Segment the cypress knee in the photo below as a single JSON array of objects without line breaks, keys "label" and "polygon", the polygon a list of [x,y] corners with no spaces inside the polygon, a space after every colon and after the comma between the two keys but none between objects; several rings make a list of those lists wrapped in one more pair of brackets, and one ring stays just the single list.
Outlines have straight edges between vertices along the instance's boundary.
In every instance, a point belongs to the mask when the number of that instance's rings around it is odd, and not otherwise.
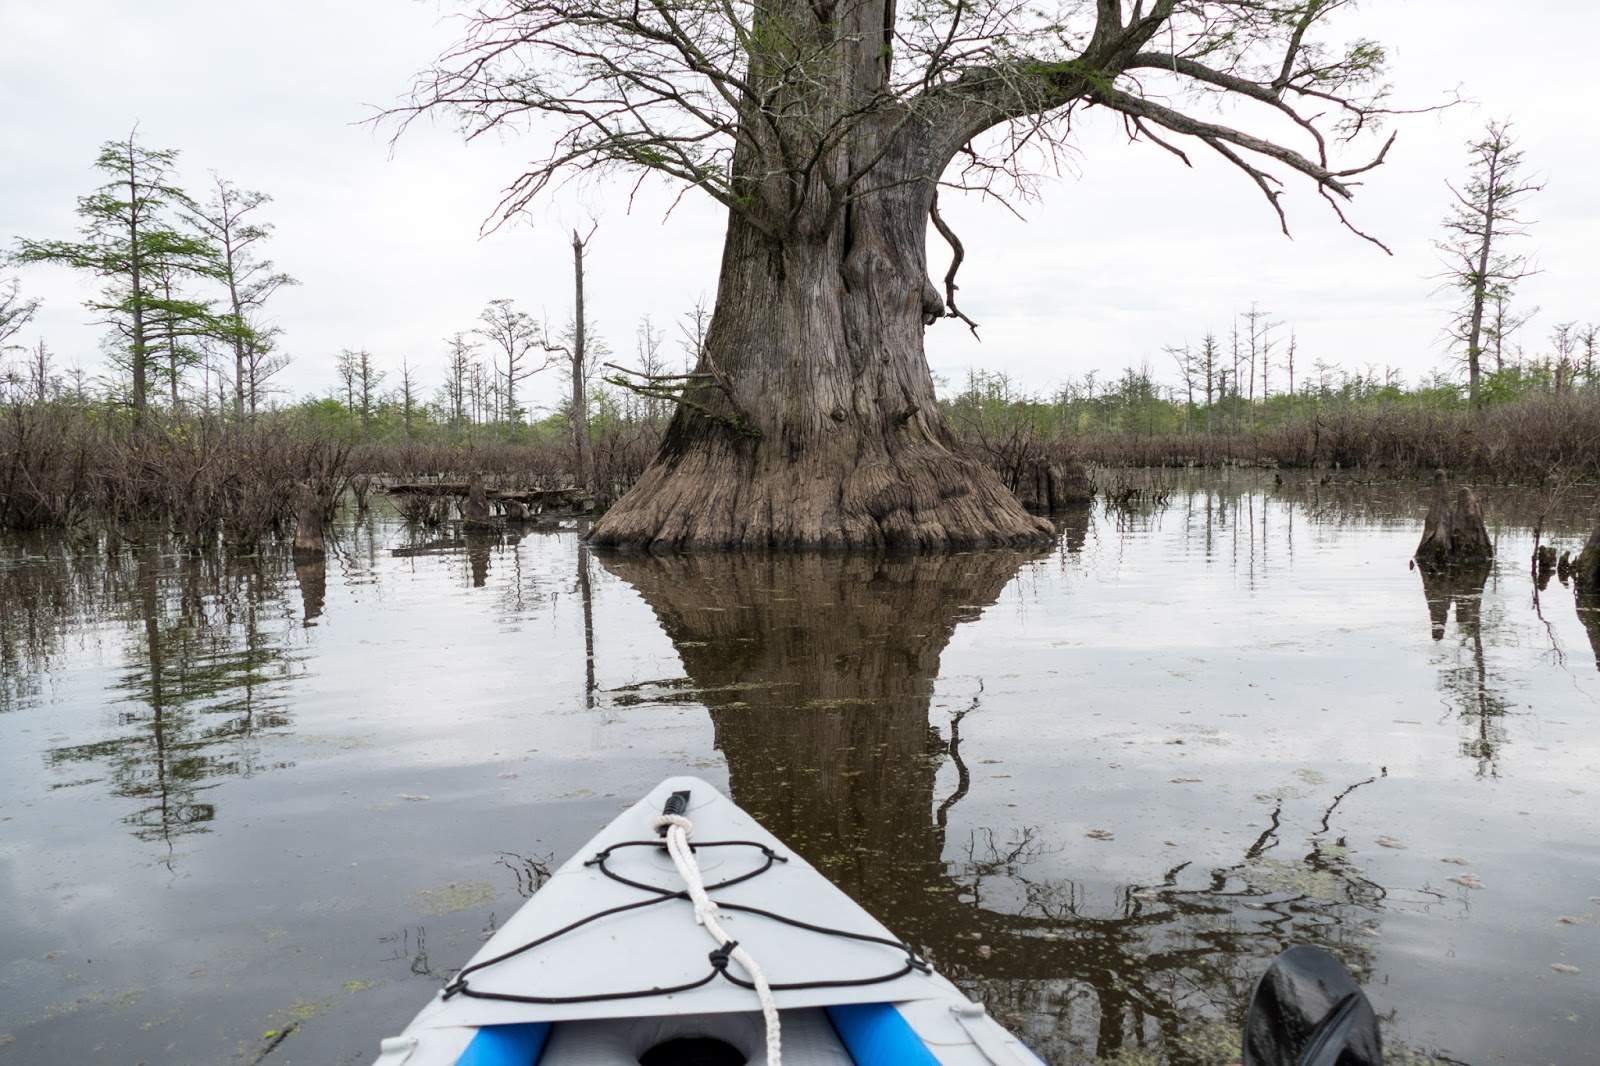
[{"label": "cypress knee", "polygon": [[1461,486],[1452,499],[1447,476],[1442,469],[1434,474],[1432,495],[1423,533],[1414,557],[1419,566],[1426,568],[1440,568],[1488,562],[1493,558],[1493,545],[1488,533],[1480,504],[1470,487]]}]

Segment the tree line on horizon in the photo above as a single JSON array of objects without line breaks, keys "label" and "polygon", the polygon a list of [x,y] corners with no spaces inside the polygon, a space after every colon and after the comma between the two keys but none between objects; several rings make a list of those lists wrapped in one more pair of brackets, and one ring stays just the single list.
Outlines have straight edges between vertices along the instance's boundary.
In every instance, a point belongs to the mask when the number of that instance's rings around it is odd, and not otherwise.
[{"label": "tree line on horizon", "polygon": [[[663,331],[646,314],[635,327],[632,368],[601,361],[611,353],[595,323],[585,320],[585,354],[574,361],[575,317],[557,332],[504,297],[488,300],[471,327],[444,338],[444,380],[423,383],[409,357],[386,361],[358,346],[333,355],[336,385],[324,394],[282,404],[271,381],[289,362],[266,306],[276,291],[298,282],[263,253],[274,228],[259,215],[272,198],[215,174],[203,203],[174,183],[177,151],[144,147],[134,133],[103,145],[95,163],[106,181],[77,202],[82,230],[78,240],[19,239],[10,258],[17,266],[51,262],[96,277],[102,290],[85,304],[108,328],[103,342],[111,373],[93,378],[78,364],[61,372],[43,336],[28,345],[13,344],[38,311],[15,276],[0,284],[0,356],[11,352],[0,386],[12,402],[59,400],[125,407],[138,419],[150,408],[244,419],[267,409],[298,419],[314,432],[349,439],[481,436],[511,440],[555,439],[576,432],[569,400],[534,418],[521,392],[528,380],[557,367],[584,398],[585,418],[663,426],[674,406],[672,390],[638,385],[686,377],[702,354],[711,311],[700,301],[678,323],[685,376],[670,368]],[[1112,377],[1091,371],[1041,395],[1020,389],[1003,370],[973,368],[958,389],[944,389],[941,404],[960,426],[1000,408],[1048,423],[1053,431],[1238,432],[1276,424],[1326,404],[1406,403],[1477,409],[1542,393],[1556,395],[1600,387],[1600,325],[1569,320],[1553,326],[1546,349],[1530,353],[1515,339],[1540,310],[1515,304],[1517,284],[1537,270],[1514,243],[1528,234],[1520,208],[1543,184],[1528,178],[1509,123],[1491,121],[1469,147],[1466,182],[1448,184],[1451,200],[1437,247],[1443,258],[1442,286],[1458,295],[1446,331],[1458,368],[1436,370],[1414,384],[1372,365],[1354,371],[1320,358],[1307,363],[1297,332],[1254,303],[1234,316],[1229,331],[1163,348],[1176,374],[1163,381],[1147,360]]]}]

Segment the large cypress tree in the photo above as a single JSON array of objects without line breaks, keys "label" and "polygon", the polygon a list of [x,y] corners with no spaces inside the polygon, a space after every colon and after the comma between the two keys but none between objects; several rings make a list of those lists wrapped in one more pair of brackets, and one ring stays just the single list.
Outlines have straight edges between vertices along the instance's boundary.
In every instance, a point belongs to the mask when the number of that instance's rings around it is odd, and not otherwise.
[{"label": "large cypress tree", "polygon": [[[466,13],[467,36],[420,77],[400,121],[431,112],[454,116],[468,136],[526,126],[549,150],[509,187],[499,211],[512,216],[554,182],[578,173],[617,170],[660,174],[706,193],[725,207],[728,217],[714,320],[654,465],[597,525],[597,543],[641,547],[935,547],[1008,543],[1047,536],[991,472],[958,453],[940,414],[923,348],[925,327],[955,314],[953,272],[938,286],[929,275],[926,244],[930,220],[961,254],[936,211],[940,183],[997,188],[1024,180],[1065,143],[1072,125],[1104,112],[1133,136],[1188,160],[1187,151],[1213,151],[1254,184],[1281,220],[1285,176],[1297,176],[1338,211],[1358,175],[1381,162],[1388,144],[1348,165],[1333,158],[1343,142],[1371,128],[1384,112],[1383,49],[1368,39],[1332,36],[1328,23],[1345,0],[1099,0],[1042,6],[983,0],[490,0]],[[1124,214],[1130,229],[1140,225],[1137,203],[1096,206]]]}]

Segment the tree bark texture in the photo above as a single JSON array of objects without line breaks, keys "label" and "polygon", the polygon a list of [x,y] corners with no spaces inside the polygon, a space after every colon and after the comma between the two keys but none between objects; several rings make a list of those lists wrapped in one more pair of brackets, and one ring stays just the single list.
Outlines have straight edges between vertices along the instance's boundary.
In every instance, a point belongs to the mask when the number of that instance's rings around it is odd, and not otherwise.
[{"label": "tree bark texture", "polygon": [[1067,511],[1093,501],[1094,487],[1087,471],[1080,462],[1056,463],[1043,458],[1028,463],[1020,473],[1015,491],[1020,502],[1030,511],[1053,514]]},{"label": "tree bark texture", "polygon": [[1442,470],[1435,473],[1430,505],[1425,521],[1424,531],[1414,556],[1417,564],[1425,569],[1484,563],[1493,559],[1493,545],[1486,528],[1481,507],[1470,487],[1462,486],[1452,499],[1446,474]]},{"label": "tree bark texture", "polygon": [[875,195],[845,211],[839,222],[820,235],[778,243],[736,216],[730,220],[715,310],[698,370],[708,383],[693,388],[670,424],[656,461],[600,521],[593,536],[598,545],[655,549],[940,549],[1040,542],[1049,536],[1049,525],[1029,514],[992,471],[960,453],[939,412],[923,346],[924,322],[943,307],[926,274],[925,230],[931,186],[910,185]]},{"label": "tree bark texture", "polygon": [[292,552],[297,561],[323,559],[325,554],[324,508],[322,500],[310,484],[301,484],[296,490],[295,511],[295,532]]},{"label": "tree bark texture", "polygon": [[1572,574],[1574,582],[1579,589],[1600,595],[1600,526],[1598,526],[1588,539],[1573,565]]}]

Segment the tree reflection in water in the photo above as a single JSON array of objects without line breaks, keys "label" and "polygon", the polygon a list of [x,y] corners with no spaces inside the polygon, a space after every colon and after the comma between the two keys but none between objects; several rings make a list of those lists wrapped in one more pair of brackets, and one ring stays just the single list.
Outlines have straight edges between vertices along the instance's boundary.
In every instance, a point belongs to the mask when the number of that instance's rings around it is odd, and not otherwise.
[{"label": "tree reflection in water", "polygon": [[1419,569],[1434,641],[1443,643],[1447,634],[1450,614],[1454,611],[1457,635],[1455,660],[1441,671],[1439,686],[1448,695],[1464,728],[1459,752],[1476,763],[1479,777],[1498,777],[1500,754],[1507,741],[1504,719],[1510,702],[1493,688],[1494,675],[1488,667],[1483,630],[1482,605],[1483,595],[1492,566],[1484,564],[1440,570]]},{"label": "tree reflection in water", "polygon": [[[1352,867],[1332,826],[1339,802],[1363,780],[1332,797],[1320,823],[1297,849],[1280,823],[1281,807],[1267,812],[1268,825],[1235,863],[1202,871],[1180,861],[1143,884],[1123,885],[1113,906],[1091,905],[1078,882],[1032,874],[1049,841],[1038,830],[974,830],[950,840],[952,814],[973,786],[960,750],[962,726],[984,697],[955,714],[946,734],[928,720],[940,656],[956,628],[992,604],[1030,556],[990,552],[911,559],[873,559],[802,556],[603,557],[604,566],[640,591],[678,651],[696,697],[708,708],[736,801],[981,999],[1051,1062],[1151,1053],[1175,1063],[1217,1062],[1231,1054],[1251,985],[1275,954],[1295,941],[1328,945],[1363,974],[1369,969],[1371,929],[1384,904],[1384,890]],[[955,787],[939,796],[937,774],[947,760],[955,766]]]},{"label": "tree reflection in water", "polygon": [[217,811],[205,794],[223,778],[249,776],[266,767],[256,742],[262,735],[289,726],[285,689],[298,667],[286,644],[292,609],[282,594],[292,568],[285,552],[233,559],[219,554],[178,553],[157,539],[108,556],[92,556],[97,579],[91,588],[79,584],[70,567],[33,567],[30,579],[36,586],[55,586],[57,605],[82,614],[125,619],[129,633],[122,647],[126,665],[111,691],[117,697],[114,735],[96,741],[47,748],[46,763],[60,770],[100,763],[107,769],[112,794],[135,801],[137,808],[123,819],[139,838],[163,843],[168,866],[175,862],[177,837],[207,830]]}]

